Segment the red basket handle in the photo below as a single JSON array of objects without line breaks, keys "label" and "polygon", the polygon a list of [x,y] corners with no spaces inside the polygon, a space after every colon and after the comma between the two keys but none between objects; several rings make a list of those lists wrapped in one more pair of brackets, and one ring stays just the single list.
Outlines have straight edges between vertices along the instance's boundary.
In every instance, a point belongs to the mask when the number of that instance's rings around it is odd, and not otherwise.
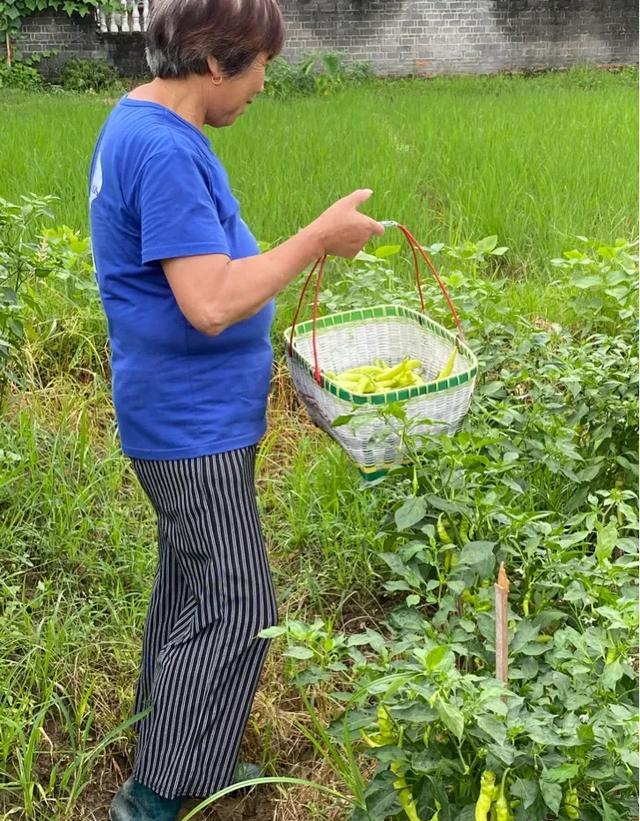
[{"label": "red basket handle", "polygon": [[[422,313],[426,312],[419,267],[418,253],[422,256],[439,286],[445,298],[457,328],[459,338],[465,339],[464,333],[459,317],[447,290],[432,261],[428,254],[406,227],[396,222],[386,221],[384,225],[397,227],[403,234],[407,240],[412,252],[414,263],[414,272]],[[323,277],[327,254],[316,260],[303,285],[291,328],[288,350],[291,357],[293,349],[293,340],[298,319],[305,296],[312,278],[318,272],[314,291],[312,337],[314,364],[314,379],[321,386],[322,380],[318,357],[317,344],[317,326],[320,285]]]}]

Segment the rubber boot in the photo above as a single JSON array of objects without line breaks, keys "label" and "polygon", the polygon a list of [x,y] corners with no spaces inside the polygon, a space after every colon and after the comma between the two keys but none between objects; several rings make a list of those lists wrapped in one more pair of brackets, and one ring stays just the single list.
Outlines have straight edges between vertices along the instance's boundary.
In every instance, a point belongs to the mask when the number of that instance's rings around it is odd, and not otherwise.
[{"label": "rubber boot", "polygon": [[129,778],[122,786],[112,801],[109,814],[110,821],[175,821],[183,802],[183,798],[169,799],[163,798],[145,786]]}]

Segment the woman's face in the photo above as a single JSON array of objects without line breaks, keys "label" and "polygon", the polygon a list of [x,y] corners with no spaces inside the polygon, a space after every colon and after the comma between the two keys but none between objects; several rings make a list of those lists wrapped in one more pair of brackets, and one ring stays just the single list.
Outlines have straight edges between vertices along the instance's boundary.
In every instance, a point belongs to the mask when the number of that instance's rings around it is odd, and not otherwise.
[{"label": "woman's face", "polygon": [[215,85],[211,78],[208,78],[210,87],[208,95],[207,116],[207,124],[214,127],[222,127],[230,125],[241,115],[256,96],[264,90],[265,71],[269,56],[265,53],[261,53],[247,69],[241,74],[230,77],[221,76],[221,81],[219,85]]}]

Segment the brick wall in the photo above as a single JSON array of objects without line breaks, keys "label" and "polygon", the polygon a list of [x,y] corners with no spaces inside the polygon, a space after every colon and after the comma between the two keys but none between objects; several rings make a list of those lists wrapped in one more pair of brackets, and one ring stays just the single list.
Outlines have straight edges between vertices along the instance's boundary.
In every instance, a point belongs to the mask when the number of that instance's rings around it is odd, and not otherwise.
[{"label": "brick wall", "polygon": [[[635,0],[444,0],[281,0],[288,32],[284,56],[294,61],[310,51],[339,51],[351,59],[369,60],[380,74],[483,73],[506,69],[526,69],[568,66],[579,63],[636,63],[638,58],[638,6]],[[24,25],[21,49],[26,56],[53,47],[61,53],[42,62],[43,72],[55,77],[63,63],[72,56],[109,59],[125,76],[145,73],[142,34],[100,34],[92,19],[45,13],[31,16]]]},{"label": "brick wall", "polygon": [[19,41],[17,45],[23,56],[27,57],[53,49],[58,53],[42,60],[39,69],[49,79],[57,79],[65,62],[72,57],[78,57],[92,59],[105,59],[116,66],[119,72],[124,76],[142,76],[147,70],[144,54],[143,34],[138,33],[116,34],[99,32],[93,16],[82,17],[75,15],[70,17],[63,13],[52,13],[47,12],[33,15],[24,22]]},{"label": "brick wall", "polygon": [[308,51],[318,49],[344,51],[352,58],[371,60],[381,74],[480,73],[512,68],[544,68],[566,66],[578,63],[636,63],[638,58],[638,6],[636,0],[281,0],[288,26],[287,55],[295,59]]},{"label": "brick wall", "polygon": [[102,46],[95,35],[96,27],[92,18],[70,17],[60,13],[39,13],[24,21],[17,47],[25,58],[50,50],[55,50],[59,53],[42,61],[41,67],[47,76],[53,77],[58,74],[63,64],[72,56],[94,59],[105,57]]}]

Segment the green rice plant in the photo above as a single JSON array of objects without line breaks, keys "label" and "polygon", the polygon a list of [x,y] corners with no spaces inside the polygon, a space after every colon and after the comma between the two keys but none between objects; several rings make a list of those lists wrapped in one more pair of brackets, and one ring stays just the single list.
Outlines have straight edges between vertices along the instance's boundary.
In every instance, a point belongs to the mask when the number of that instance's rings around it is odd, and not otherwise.
[{"label": "green rice plant", "polygon": [[[637,203],[634,169],[637,165],[637,101],[633,83],[624,75],[584,69],[530,77],[515,76],[438,78],[432,80],[374,81],[330,97],[260,100],[232,128],[208,132],[213,145],[227,168],[245,218],[256,236],[269,242],[294,233],[338,197],[366,185],[375,191],[366,211],[379,219],[396,219],[406,224],[425,245],[439,240],[453,247],[463,239],[495,235],[510,248],[508,270],[514,277],[548,280],[547,261],[558,256],[576,234],[599,237],[608,246],[620,235],[635,240]],[[59,197],[58,220],[87,233],[86,197],[88,166],[97,134],[115,100],[68,95],[61,98],[0,93],[0,139],[7,148],[0,158],[0,195],[15,202],[24,191],[49,192]],[[281,145],[287,145],[287,162],[282,161]]]}]

